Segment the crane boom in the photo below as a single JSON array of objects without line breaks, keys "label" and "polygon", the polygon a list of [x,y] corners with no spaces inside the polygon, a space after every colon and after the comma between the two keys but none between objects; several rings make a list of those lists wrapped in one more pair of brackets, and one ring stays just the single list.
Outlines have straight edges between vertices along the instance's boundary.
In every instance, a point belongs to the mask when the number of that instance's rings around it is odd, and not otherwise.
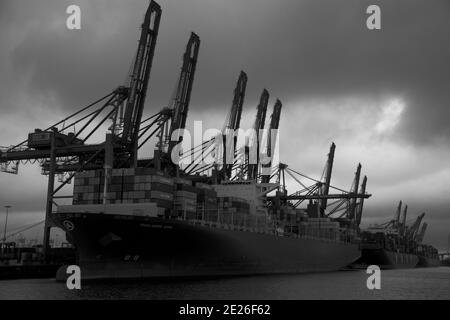
[{"label": "crane boom", "polygon": [[[327,165],[326,169],[325,182],[323,185],[322,195],[328,195],[329,193],[331,178],[333,166],[335,151],[336,146],[333,142],[332,144],[328,156]],[[322,210],[325,210],[327,205],[327,200],[328,199],[324,198],[321,201],[321,206]]]},{"label": "crane boom", "polygon": [[233,163],[227,163],[231,161],[229,160],[230,156],[234,158],[235,151],[236,147],[236,137],[231,141],[227,141],[226,136],[229,132],[235,133],[240,127],[240,123],[242,114],[243,105],[245,97],[247,82],[248,78],[246,73],[243,71],[241,71],[238,79],[236,87],[234,91],[234,95],[232,105],[229,116],[228,121],[225,128],[224,137],[225,141],[223,150],[224,152],[223,160],[224,164],[222,170],[226,178],[230,178],[232,173]]},{"label": "crane boom", "polygon": [[[356,171],[354,180],[352,193],[357,194],[358,194],[359,183],[360,179],[361,169],[361,164],[359,163]],[[356,211],[357,207],[356,199],[352,199],[350,204],[349,219],[352,220],[354,219],[356,215]]]},{"label": "crane boom", "polygon": [[408,205],[405,205],[403,212],[402,220],[401,224],[400,233],[402,236],[405,234],[406,228],[406,218],[408,209]]},{"label": "crane boom", "polygon": [[256,154],[257,164],[250,164],[248,171],[249,180],[253,180],[257,178],[258,174],[259,155],[260,151],[260,135],[259,137],[260,130],[264,129],[264,126],[267,112],[267,108],[269,99],[269,95],[268,90],[264,89],[261,95],[259,103],[257,107],[257,112],[255,122],[253,127],[256,133],[256,144],[257,144],[256,148],[257,156]]},{"label": "crane boom", "polygon": [[258,104],[256,117],[254,127],[255,130],[260,130],[264,128],[265,121],[267,112],[267,108],[269,99],[270,96],[268,90],[264,89],[261,95],[259,104]]},{"label": "crane boom", "polygon": [[[200,38],[196,34],[192,32],[186,48],[186,50],[183,56],[183,63],[175,97],[174,100],[173,113],[170,130],[169,139],[170,139],[176,130],[185,128],[189,107],[190,100],[194,79],[198,57],[200,44]],[[168,154],[170,155],[173,148],[180,140],[175,141],[170,141],[169,144]]]},{"label": "crane boom", "polygon": [[421,222],[425,215],[425,213],[422,213],[422,214],[418,216],[415,222],[407,229],[406,234],[407,238],[412,239],[410,240],[414,239],[417,232],[421,223]]},{"label": "crane boom", "polygon": [[[356,222],[357,225],[359,226],[361,223],[363,208],[364,202],[364,198],[361,198],[357,209]],[[365,194],[366,190],[367,180],[367,176],[364,176],[363,181],[361,187],[361,194]]]},{"label": "crane boom", "polygon": [[240,128],[240,124],[242,112],[243,105],[245,97],[247,82],[248,78],[246,73],[243,71],[241,71],[237,83],[236,87],[234,91],[234,95],[230,114],[228,123],[226,127],[227,129],[231,129],[236,130]]},{"label": "crane boom", "polygon": [[396,213],[394,220],[394,227],[399,228],[400,218],[402,206],[402,201],[400,201],[397,208]]},{"label": "crane boom", "polygon": [[[273,112],[271,118],[270,129],[268,133],[267,144],[267,156],[271,159],[269,163],[262,166],[266,169],[266,170],[271,168],[272,164],[272,159],[274,150],[272,150],[272,130],[278,130],[279,128],[280,119],[281,115],[282,105],[281,101],[277,99],[277,100],[274,106]],[[270,173],[264,172],[262,179],[263,184],[264,183],[269,183],[270,177]]]},{"label": "crane boom", "polygon": [[423,240],[428,224],[425,221],[422,225],[422,226],[419,233],[416,236],[415,240],[419,243],[421,243]]},{"label": "crane boom", "polygon": [[138,137],[140,126],[148,85],[156,44],[161,16],[161,9],[159,5],[152,0],[147,10],[141,32],[139,43],[129,87],[129,94],[124,115],[124,128],[122,134],[122,141],[128,148],[130,153],[132,166],[136,166],[137,162]]}]

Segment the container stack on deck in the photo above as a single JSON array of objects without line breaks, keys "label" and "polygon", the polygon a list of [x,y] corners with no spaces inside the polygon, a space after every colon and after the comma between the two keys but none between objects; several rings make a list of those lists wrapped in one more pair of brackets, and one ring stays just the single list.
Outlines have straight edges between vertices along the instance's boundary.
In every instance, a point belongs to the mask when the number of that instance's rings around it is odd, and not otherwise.
[{"label": "container stack on deck", "polygon": [[197,191],[197,206],[199,211],[203,217],[211,218],[210,220],[216,221],[213,218],[217,219],[218,203],[217,193],[210,185],[202,183],[197,183],[195,184]]},{"label": "container stack on deck", "polygon": [[[110,183],[107,189],[107,204],[153,203],[157,203],[158,207],[165,209],[172,209],[174,197],[174,182],[172,178],[166,177],[160,172],[153,169],[140,168],[134,169],[113,169]],[[94,170],[77,173],[74,180],[74,194],[73,205],[90,205],[103,203],[104,188],[105,178],[103,170]]]},{"label": "container stack on deck", "polygon": [[174,202],[175,215],[180,217],[181,216],[185,217],[189,219],[197,219],[197,197],[196,188],[192,186],[192,182],[190,180],[180,179],[176,179],[175,201]]},{"label": "container stack on deck", "polygon": [[218,212],[221,217],[221,222],[231,224],[235,224],[243,226],[246,225],[246,221],[251,219],[246,218],[250,212],[250,206],[248,202],[242,199],[233,197],[217,197],[218,208]]}]

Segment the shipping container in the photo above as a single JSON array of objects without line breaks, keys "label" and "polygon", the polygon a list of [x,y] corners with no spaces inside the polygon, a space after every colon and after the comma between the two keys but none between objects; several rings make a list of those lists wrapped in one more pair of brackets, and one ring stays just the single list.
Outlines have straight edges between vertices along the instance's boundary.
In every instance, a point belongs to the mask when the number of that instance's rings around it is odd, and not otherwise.
[{"label": "shipping container", "polygon": [[178,185],[179,184],[190,186],[192,186],[192,181],[187,179],[179,178],[175,178],[174,181],[174,183]]}]

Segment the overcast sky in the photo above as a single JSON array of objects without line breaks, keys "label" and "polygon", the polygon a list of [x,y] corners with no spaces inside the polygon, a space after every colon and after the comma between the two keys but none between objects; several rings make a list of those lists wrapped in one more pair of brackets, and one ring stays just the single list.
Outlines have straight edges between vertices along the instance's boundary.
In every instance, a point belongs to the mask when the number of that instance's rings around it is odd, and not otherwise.
[{"label": "overcast sky", "polygon": [[[269,115],[277,97],[283,101],[280,159],[294,169],[320,178],[331,141],[337,144],[335,168],[332,184],[349,189],[357,163],[361,162],[369,179],[368,190],[374,196],[365,203],[364,224],[385,221],[393,216],[398,200],[409,204],[410,219],[425,211],[429,227],[425,240],[444,250],[450,230],[450,131],[449,120],[450,82],[450,1],[400,0],[396,1],[326,0],[227,0],[160,0],[163,12],[145,112],[151,115],[169,103],[181,65],[181,56],[191,31],[195,31],[202,41],[188,122],[204,120],[206,126],[221,128],[231,103],[233,90],[240,70],[245,70],[249,77],[243,123],[250,124],[254,121],[256,106],[263,87],[271,93]],[[29,131],[46,126],[109,92],[124,83],[136,49],[140,25],[148,4],[147,0],[38,1],[0,0],[0,145],[7,146],[23,140]],[[21,166],[19,176],[0,175],[0,204],[12,204],[11,228],[41,220],[43,216],[46,182],[37,166]],[[82,30],[72,32],[66,28],[66,7],[71,4],[79,4],[82,11]],[[381,7],[381,30],[371,31],[366,28],[366,9],[372,3]]]}]

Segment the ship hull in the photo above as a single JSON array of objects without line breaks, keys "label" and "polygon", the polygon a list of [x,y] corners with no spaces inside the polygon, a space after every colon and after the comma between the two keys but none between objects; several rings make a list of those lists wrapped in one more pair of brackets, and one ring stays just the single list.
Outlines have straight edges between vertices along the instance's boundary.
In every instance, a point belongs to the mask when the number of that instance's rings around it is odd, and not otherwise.
[{"label": "ship hull", "polygon": [[417,255],[405,253],[391,251],[379,248],[374,249],[370,248],[362,248],[362,256],[360,262],[367,265],[376,265],[383,269],[397,269],[412,268],[416,267],[419,261]]},{"label": "ship hull", "polygon": [[68,240],[74,244],[77,249],[77,262],[81,269],[83,279],[138,278],[226,276],[260,274],[318,272],[337,270],[346,266],[359,258],[361,254],[358,244],[326,240],[307,239],[278,236],[271,234],[245,231],[222,227],[215,227],[189,223],[184,221],[145,217],[97,214],[57,214],[57,223],[66,230]]},{"label": "ship hull", "polygon": [[421,256],[419,254],[418,259],[419,257],[419,263],[418,261],[417,267],[436,267],[441,266],[441,263],[439,259],[437,258],[432,258]]}]

